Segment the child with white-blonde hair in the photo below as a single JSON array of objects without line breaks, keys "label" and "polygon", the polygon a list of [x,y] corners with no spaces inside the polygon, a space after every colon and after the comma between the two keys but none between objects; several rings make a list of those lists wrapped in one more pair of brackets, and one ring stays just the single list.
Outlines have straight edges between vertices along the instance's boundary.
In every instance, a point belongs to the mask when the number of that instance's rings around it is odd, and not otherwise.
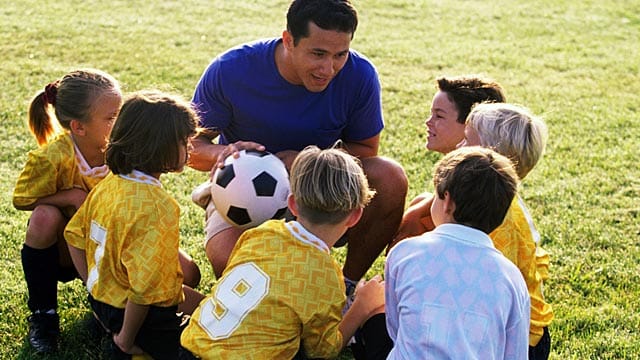
[{"label": "child with white-blonde hair", "polygon": [[466,122],[465,135],[462,145],[478,145],[492,148],[501,154],[511,159],[516,167],[520,179],[524,179],[542,157],[548,135],[548,130],[544,122],[538,117],[532,114],[527,108],[517,105],[506,103],[484,103],[476,106],[471,112]]},{"label": "child with white-blonde hair", "polygon": [[[550,351],[550,338],[548,327],[554,318],[552,308],[543,295],[543,282],[548,278],[549,254],[540,247],[540,235],[522,198],[518,195],[514,199],[503,223],[490,234],[496,248],[517,266],[522,274],[529,290],[531,305],[531,320],[529,338],[529,359],[547,359]],[[503,103],[485,104],[476,105],[468,116],[465,131],[465,138],[459,146],[473,146],[478,145],[491,148],[510,159],[514,164],[517,173],[521,180],[525,178],[542,157],[548,136],[548,130],[543,120],[524,107],[518,105]]]}]

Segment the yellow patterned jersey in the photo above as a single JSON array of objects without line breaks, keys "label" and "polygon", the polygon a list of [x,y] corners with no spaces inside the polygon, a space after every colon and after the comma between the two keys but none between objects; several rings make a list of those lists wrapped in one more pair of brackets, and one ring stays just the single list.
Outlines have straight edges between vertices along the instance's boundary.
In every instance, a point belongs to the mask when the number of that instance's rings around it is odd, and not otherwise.
[{"label": "yellow patterned jersey", "polygon": [[[88,192],[109,173],[108,167],[104,165],[100,167],[91,168],[73,142],[71,135],[65,133],[59,135],[52,141],[37,149],[29,152],[27,161],[23,170],[18,179],[13,195],[13,202],[15,206],[29,206],[40,198],[54,194],[62,190],[68,190],[74,188],[79,188]],[[65,209],[65,214],[71,216],[74,209]]]},{"label": "yellow patterned jersey", "polygon": [[524,278],[530,295],[531,305],[531,321],[529,341],[531,346],[536,346],[543,334],[543,328],[548,326],[554,317],[551,305],[545,302],[543,294],[543,282],[548,276],[549,255],[537,244],[538,234],[522,200],[517,195],[513,201],[502,224],[489,235],[497,249],[518,267]]},{"label": "yellow patterned jersey", "polygon": [[212,289],[212,293],[199,304],[181,338],[181,344],[195,355],[205,359],[293,359],[302,342],[308,358],[332,358],[339,354],[342,344],[342,336],[338,329],[345,298],[345,288],[340,267],[332,257],[326,244],[305,229],[298,223],[274,220],[243,233],[233,250],[228,264],[222,276]]},{"label": "yellow patterned jersey", "polygon": [[135,171],[128,175],[110,175],[94,188],[76,214],[72,217],[65,230],[65,238],[70,245],[85,251],[88,271],[87,287],[92,296],[97,300],[118,308],[124,308],[128,299],[139,305],[153,305],[166,307],[178,304],[184,300],[182,288],[183,276],[179,261],[179,205],[162,187],[158,180],[139,172]]}]

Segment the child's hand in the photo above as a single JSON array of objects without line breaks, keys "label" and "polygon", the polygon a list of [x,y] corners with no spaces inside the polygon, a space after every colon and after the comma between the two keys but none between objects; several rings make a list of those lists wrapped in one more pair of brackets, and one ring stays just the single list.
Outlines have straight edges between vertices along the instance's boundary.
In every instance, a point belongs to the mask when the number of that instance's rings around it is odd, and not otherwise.
[{"label": "child's hand", "polygon": [[85,190],[78,188],[72,188],[72,189],[60,191],[60,194],[63,194],[65,201],[69,203],[69,205],[73,206],[75,209],[77,211],[84,201],[86,199],[87,193]]},{"label": "child's hand", "polygon": [[143,350],[133,343],[133,339],[125,339],[118,333],[113,334],[113,340],[115,344],[119,347],[121,351],[131,355],[138,355],[145,354]]},{"label": "child's hand", "polygon": [[384,313],[385,298],[384,287],[384,281],[379,274],[368,281],[361,280],[356,287],[356,293],[353,306],[362,307],[369,317],[379,313]]}]

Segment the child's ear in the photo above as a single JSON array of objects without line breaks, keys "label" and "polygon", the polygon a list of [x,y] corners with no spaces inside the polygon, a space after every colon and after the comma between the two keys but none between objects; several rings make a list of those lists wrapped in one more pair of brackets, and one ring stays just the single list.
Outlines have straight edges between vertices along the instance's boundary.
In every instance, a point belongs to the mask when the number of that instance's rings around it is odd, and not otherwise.
[{"label": "child's ear", "polygon": [[363,213],[363,208],[359,208],[354,210],[353,210],[348,217],[347,221],[345,225],[349,228],[350,228],[356,225],[361,218]]},{"label": "child's ear", "polygon": [[455,203],[451,197],[450,193],[447,191],[445,191],[443,202],[444,208],[444,212],[448,215],[453,216],[456,207]]},{"label": "child's ear", "polygon": [[293,194],[289,194],[287,200],[287,204],[289,209],[293,216],[298,217],[298,211],[296,202],[294,197]]},{"label": "child's ear", "polygon": [[86,134],[86,131],[83,123],[75,119],[72,119],[69,124],[72,133],[76,135],[83,136]]}]

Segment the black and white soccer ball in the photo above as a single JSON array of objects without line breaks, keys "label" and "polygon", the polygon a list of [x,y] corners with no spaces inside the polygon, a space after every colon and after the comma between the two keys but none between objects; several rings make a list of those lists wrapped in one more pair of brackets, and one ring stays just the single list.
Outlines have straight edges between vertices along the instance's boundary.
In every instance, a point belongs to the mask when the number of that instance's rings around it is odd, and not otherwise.
[{"label": "black and white soccer ball", "polygon": [[287,210],[287,199],[290,189],[288,173],[284,164],[279,158],[268,152],[252,150],[240,150],[238,159],[230,156],[225,159],[224,166],[215,171],[212,179],[211,188],[212,200],[216,209],[228,223],[234,226],[245,229],[257,226],[267,220],[282,218]]}]

